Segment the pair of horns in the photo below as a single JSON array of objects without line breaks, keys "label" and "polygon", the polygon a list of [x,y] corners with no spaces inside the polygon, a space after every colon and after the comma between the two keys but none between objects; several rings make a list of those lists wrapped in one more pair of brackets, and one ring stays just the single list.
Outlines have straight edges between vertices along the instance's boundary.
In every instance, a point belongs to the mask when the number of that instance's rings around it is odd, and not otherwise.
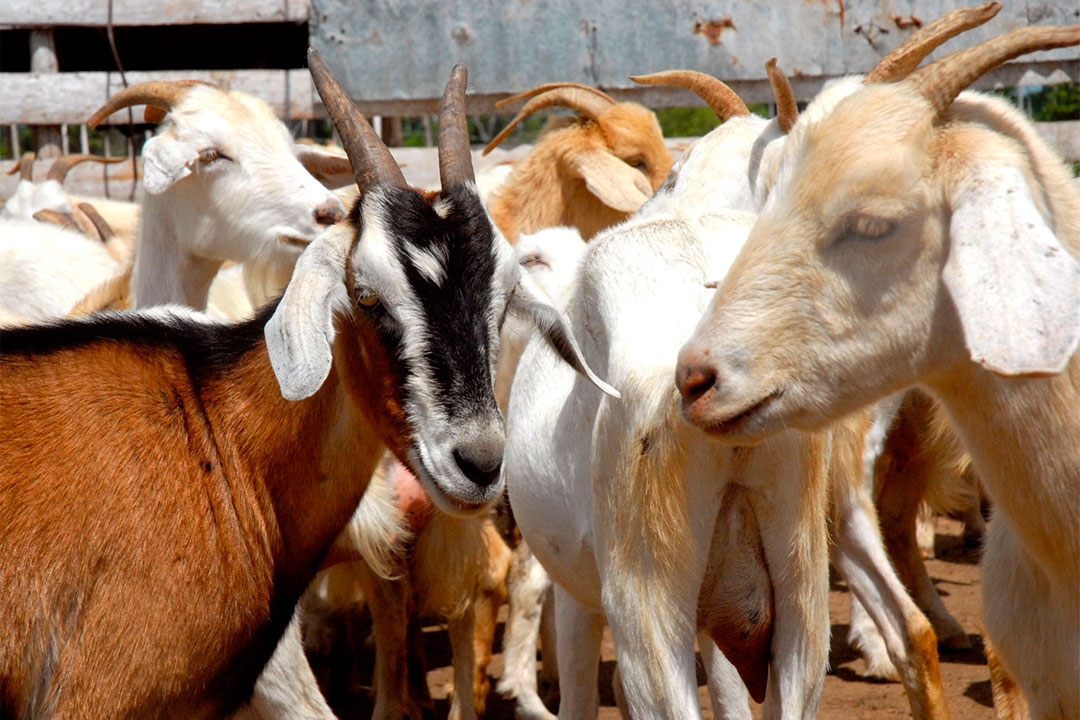
[{"label": "pair of horns", "polygon": [[529,100],[503,130],[485,147],[483,154],[486,155],[503,141],[519,123],[534,112],[553,106],[567,107],[576,111],[586,118],[595,121],[605,112],[616,104],[615,100],[601,90],[582,84],[570,82],[544,84],[496,102],[495,107],[500,108],[523,99]]},{"label": "pair of horns", "polygon": [[[358,186],[362,192],[375,185],[386,185],[405,188],[407,184],[399,166],[389,151],[334,78],[316,50],[308,49],[309,68],[320,97],[337,131],[352,168]],[[444,189],[461,183],[474,181],[465,111],[465,93],[467,82],[467,68],[460,64],[454,67],[440,103],[438,150],[441,185]]]},{"label": "pair of horns", "polygon": [[[736,116],[750,114],[747,106],[730,87],[720,80],[705,73],[687,70],[671,70],[647,75],[630,77],[634,82],[651,85],[667,85],[685,88],[697,94],[724,121]],[[767,74],[777,102],[779,125],[786,134],[794,124],[798,113],[795,99],[791,86],[783,72],[776,65],[776,58],[772,58],[766,64]]]},{"label": "pair of horns", "polygon": [[986,23],[1000,11],[1002,3],[993,1],[975,7],[953,10],[922,28],[880,61],[864,78],[866,84],[908,80],[933,105],[938,115],[948,108],[959,93],[988,71],[1012,59],[1032,52],[1076,45],[1080,44],[1080,26],[1038,27],[1020,28],[991,39],[973,47],[955,52],[917,71],[919,63],[948,40],[965,31]]},{"label": "pair of horns", "polygon": [[[71,154],[58,157],[49,168],[47,178],[58,182],[62,184],[71,168],[80,163],[90,161],[108,164],[112,164],[125,161],[127,157],[111,158],[87,154]],[[7,173],[12,174],[17,171],[20,173],[20,180],[32,181],[33,165],[37,155],[33,152],[28,152],[23,154],[19,161]]]},{"label": "pair of horns", "polygon": [[191,87],[201,85],[217,88],[215,84],[198,80],[182,80],[178,81],[150,81],[137,84],[124,89],[111,96],[87,121],[89,127],[94,128],[110,115],[121,109],[136,105],[147,105],[144,118],[148,122],[160,122],[169,111],[180,102]]}]

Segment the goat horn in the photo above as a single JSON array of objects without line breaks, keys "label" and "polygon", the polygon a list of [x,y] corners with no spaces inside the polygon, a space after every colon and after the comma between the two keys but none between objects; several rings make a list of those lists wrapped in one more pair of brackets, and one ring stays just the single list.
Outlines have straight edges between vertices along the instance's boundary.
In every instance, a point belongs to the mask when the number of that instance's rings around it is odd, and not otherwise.
[{"label": "goat horn", "polygon": [[11,175],[16,172],[20,172],[20,180],[27,180],[32,182],[33,178],[33,165],[36,158],[36,153],[32,151],[28,151],[22,155],[20,159],[8,170],[7,174]]},{"label": "goat horn", "polygon": [[309,70],[321,99],[337,131],[361,193],[379,184],[405,188],[407,184],[399,166],[389,151],[337,82],[317,51],[309,47],[308,54]]},{"label": "goat horn", "polygon": [[495,103],[495,108],[501,108],[519,100],[529,99],[544,92],[562,88],[576,88],[584,90],[603,98],[611,104],[616,104],[616,101],[607,94],[597,88],[580,83],[570,82],[560,82],[556,83],[547,83],[500,100]]},{"label": "goat horn", "polygon": [[565,86],[543,92],[531,98],[511,121],[484,149],[483,155],[486,155],[493,149],[523,120],[534,112],[552,106],[568,107],[595,121],[615,103],[611,99],[597,94],[595,90],[572,86]]},{"label": "goat horn", "polygon": [[182,80],[178,81],[150,81],[136,84],[114,94],[86,121],[90,128],[95,127],[110,115],[121,109],[135,105],[147,105],[169,111],[180,101],[188,90],[195,85],[204,85],[212,87],[219,87],[211,83],[198,80]]},{"label": "goat horn", "polygon": [[93,205],[84,202],[77,205],[77,207],[90,221],[96,229],[102,242],[107,243],[115,236],[115,232],[108,223],[99,213]]},{"label": "goat horn", "polygon": [[441,185],[444,190],[458,184],[475,181],[471,158],[468,130],[465,109],[465,92],[467,84],[467,67],[463,64],[458,64],[453,69],[440,103],[438,138],[438,154]]},{"label": "goat horn", "polygon": [[1035,27],[1019,28],[970,48],[955,52],[912,74],[909,80],[920,93],[930,101],[939,115],[945,111],[961,91],[988,71],[1012,59],[1035,51],[1080,45],[1080,25],[1075,26]]},{"label": "goat horn", "polygon": [[74,219],[68,214],[59,212],[51,209],[41,209],[32,215],[33,219],[45,223],[51,223],[61,227],[81,232]]},{"label": "goat horn", "polygon": [[72,155],[63,155],[57,158],[49,169],[47,177],[51,180],[55,180],[62,184],[66,179],[67,174],[72,167],[83,162],[92,161],[99,162],[105,164],[112,164],[126,161],[129,159],[125,157],[111,158],[87,154],[74,154]]},{"label": "goat horn", "polygon": [[863,80],[867,84],[899,81],[911,74],[923,59],[944,43],[962,32],[979,26],[989,21],[999,12],[1002,6],[1000,2],[994,1],[975,7],[952,10],[918,30],[879,61]]},{"label": "goat horn", "polygon": [[769,81],[773,91],[777,106],[777,117],[780,128],[785,134],[789,132],[796,122],[798,115],[798,109],[791,85],[787,77],[777,65],[775,57],[766,62],[766,68]]},{"label": "goat horn", "polygon": [[748,108],[733,90],[720,80],[708,74],[689,70],[671,70],[639,76],[631,76],[631,80],[639,84],[654,85],[667,85],[684,88],[698,95],[724,122],[734,116],[750,114]]}]

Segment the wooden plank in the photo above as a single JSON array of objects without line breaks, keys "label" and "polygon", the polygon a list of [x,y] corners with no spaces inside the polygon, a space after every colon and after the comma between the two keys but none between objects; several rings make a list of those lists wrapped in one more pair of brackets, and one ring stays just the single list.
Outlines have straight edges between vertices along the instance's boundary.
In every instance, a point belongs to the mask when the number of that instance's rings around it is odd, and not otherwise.
[{"label": "wooden plank", "polygon": [[[112,94],[122,88],[118,73],[100,72],[78,72],[45,75],[32,73],[0,73],[0,86],[4,87],[4,101],[0,103],[0,124],[82,124]],[[157,71],[131,71],[126,74],[130,84],[151,80],[199,79],[215,83],[226,89],[248,92],[268,102],[281,118],[312,118],[318,116],[313,102],[314,90],[307,69],[288,70]],[[127,113],[117,112],[106,123],[127,124]],[[136,122],[142,121],[142,107],[136,105]]]},{"label": "wooden plank", "polygon": [[[113,8],[113,25],[121,26],[252,23],[257,22],[306,22],[309,11],[308,0],[169,0],[133,0],[125,2],[115,2]],[[108,21],[108,3],[104,0],[5,0],[2,21],[5,26],[23,27],[32,26],[105,26]]]}]

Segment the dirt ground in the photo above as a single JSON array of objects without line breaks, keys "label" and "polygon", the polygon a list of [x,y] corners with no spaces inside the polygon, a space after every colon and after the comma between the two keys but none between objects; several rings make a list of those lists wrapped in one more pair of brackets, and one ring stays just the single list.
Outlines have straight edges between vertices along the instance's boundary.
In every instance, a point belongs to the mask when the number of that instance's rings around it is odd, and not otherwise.
[{"label": "dirt ground", "polygon": [[[989,677],[977,628],[980,614],[978,551],[965,546],[960,539],[961,523],[940,517],[936,521],[936,557],[926,565],[946,605],[968,632],[974,646],[970,651],[941,651],[940,666],[946,701],[952,720],[990,720],[993,716]],[[867,680],[862,677],[862,661],[846,642],[849,614],[847,586],[834,575],[830,592],[831,635],[830,666],[820,704],[819,718],[878,720],[910,717],[908,706],[901,684]],[[348,661],[339,654],[335,658],[311,657],[312,665],[333,708],[343,720],[371,717],[370,656],[363,657],[356,668],[345,670]],[[425,717],[446,718],[449,694],[452,688],[449,645],[444,627],[425,627],[424,638],[428,667],[427,682],[435,704],[434,713],[425,713]],[[614,664],[614,650],[606,630],[600,673],[601,720],[619,719],[611,690],[610,679]],[[492,690],[486,716],[490,720],[512,720],[513,707]],[[699,691],[705,720],[712,718],[702,669],[699,660]],[[371,647],[362,622],[349,630],[358,648]],[[502,653],[498,653],[489,669],[493,688],[502,668]],[[496,648],[501,648],[502,626],[500,622]],[[760,707],[753,707],[753,718],[760,718]]]}]

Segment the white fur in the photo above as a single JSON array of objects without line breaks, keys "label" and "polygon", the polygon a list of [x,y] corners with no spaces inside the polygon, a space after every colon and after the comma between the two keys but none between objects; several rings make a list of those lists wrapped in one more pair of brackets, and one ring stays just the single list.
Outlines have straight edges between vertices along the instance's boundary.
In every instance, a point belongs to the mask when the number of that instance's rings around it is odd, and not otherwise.
[{"label": "white fur", "polygon": [[77,302],[98,285],[123,272],[123,268],[110,254],[104,245],[75,231],[32,220],[0,220],[0,310],[29,322],[41,322],[66,316]]},{"label": "white fur", "polygon": [[[148,191],[142,205],[138,247],[132,281],[135,307],[178,300],[200,309],[205,308],[209,284],[224,260],[261,263],[275,267],[292,267],[306,242],[310,243],[325,228],[315,220],[315,209],[326,202],[341,209],[340,202],[300,164],[289,132],[263,101],[239,92],[197,85],[173,108],[143,153]],[[223,155],[209,164],[199,161],[199,152],[206,149],[216,149]]]},{"label": "white fur", "polygon": [[[700,717],[693,660],[694,624],[698,595],[724,483],[731,453],[670,422],[675,352],[710,296],[704,282],[723,276],[753,220],[753,215],[725,209],[716,198],[748,207],[753,203],[746,171],[752,141],[767,122],[749,119],[708,135],[686,154],[660,191],[630,221],[597,237],[586,256],[582,279],[569,311],[589,362],[603,368],[624,394],[620,403],[579,384],[540,342],[529,345],[522,357],[508,412],[505,470],[516,519],[530,547],[555,580],[561,694],[560,717],[587,718],[596,714],[595,671],[604,616],[613,629],[626,699],[635,717]],[[776,589],[777,615],[768,711],[788,717],[812,717],[823,678],[828,629],[824,587],[798,587],[800,571],[789,572],[793,546],[809,543],[813,562],[825,565],[824,527],[817,518],[817,538],[794,538],[797,489],[807,457],[797,433],[756,454],[760,466],[742,473],[738,481],[755,488],[755,507]],[[672,434],[687,459],[686,471],[675,483],[688,501],[684,567],[673,576],[640,577],[616,551],[632,535],[651,525],[650,517],[636,517],[627,528],[616,521],[611,503],[619,503],[631,478],[620,476],[620,458],[640,452],[638,437],[657,431]],[[703,168],[722,165],[734,147],[744,148],[731,162],[732,188],[709,182]],[[728,685],[734,704],[745,700],[745,689],[731,688],[730,675],[711,684],[719,694]],[[643,569],[659,561],[645,556],[638,561]]]}]

